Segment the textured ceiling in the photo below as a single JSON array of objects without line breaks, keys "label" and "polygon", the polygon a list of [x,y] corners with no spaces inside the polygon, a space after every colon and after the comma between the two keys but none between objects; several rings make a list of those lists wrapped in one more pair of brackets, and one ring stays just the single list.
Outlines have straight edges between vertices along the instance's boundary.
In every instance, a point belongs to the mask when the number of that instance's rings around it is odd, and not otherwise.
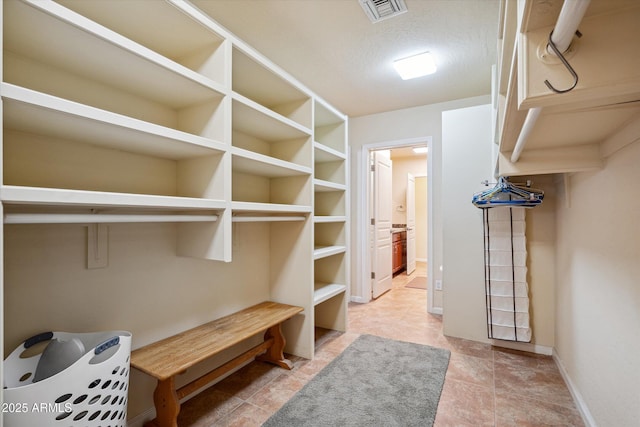
[{"label": "textured ceiling", "polygon": [[[357,0],[192,0],[195,4],[233,33],[270,59],[331,104],[350,116],[358,116],[486,94],[490,93],[491,66],[496,60],[499,0],[405,0],[409,12],[373,25],[367,18]],[[436,74],[408,81],[401,80],[392,67],[393,60],[430,50],[434,55],[439,69]]]}]

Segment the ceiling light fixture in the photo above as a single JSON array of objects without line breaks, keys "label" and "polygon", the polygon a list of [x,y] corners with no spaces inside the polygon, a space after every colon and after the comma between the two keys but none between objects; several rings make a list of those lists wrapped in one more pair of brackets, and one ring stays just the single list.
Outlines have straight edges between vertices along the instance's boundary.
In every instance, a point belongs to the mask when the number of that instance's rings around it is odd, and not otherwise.
[{"label": "ceiling light fixture", "polygon": [[420,147],[415,147],[413,148],[413,152],[417,154],[423,154],[428,153],[428,147],[426,146],[422,146]]},{"label": "ceiling light fixture", "polygon": [[437,68],[433,58],[429,51],[394,61],[393,65],[403,80],[411,79],[435,73]]}]

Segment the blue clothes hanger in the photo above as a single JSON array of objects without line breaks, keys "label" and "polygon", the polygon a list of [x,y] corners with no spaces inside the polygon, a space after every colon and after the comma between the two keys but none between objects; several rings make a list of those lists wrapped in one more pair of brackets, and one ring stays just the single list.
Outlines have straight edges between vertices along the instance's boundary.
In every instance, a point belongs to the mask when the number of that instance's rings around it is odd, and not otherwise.
[{"label": "blue clothes hanger", "polygon": [[474,194],[472,198],[472,203],[477,207],[483,209],[500,206],[514,206],[532,208],[542,203],[544,196],[544,192],[540,190],[521,185],[509,182],[506,177],[500,177],[497,183],[493,188]]}]

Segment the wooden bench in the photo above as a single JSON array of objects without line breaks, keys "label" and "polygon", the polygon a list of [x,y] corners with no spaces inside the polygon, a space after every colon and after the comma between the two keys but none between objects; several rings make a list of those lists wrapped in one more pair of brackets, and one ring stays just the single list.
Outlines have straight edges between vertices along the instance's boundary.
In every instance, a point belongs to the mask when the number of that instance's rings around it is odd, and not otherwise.
[{"label": "wooden bench", "polygon": [[[264,302],[243,310],[143,347],[132,352],[131,357],[131,366],[157,379],[157,384],[154,394],[154,401],[157,417],[144,426],[177,427],[177,417],[180,411],[180,400],[240,365],[254,358],[280,366],[287,369],[292,369],[292,363],[283,356],[285,341],[281,331],[281,324],[295,315],[303,311],[302,307],[287,305],[274,302]],[[265,341],[210,372],[178,389],[175,388],[175,377],[195,365],[250,337],[263,332]]]}]

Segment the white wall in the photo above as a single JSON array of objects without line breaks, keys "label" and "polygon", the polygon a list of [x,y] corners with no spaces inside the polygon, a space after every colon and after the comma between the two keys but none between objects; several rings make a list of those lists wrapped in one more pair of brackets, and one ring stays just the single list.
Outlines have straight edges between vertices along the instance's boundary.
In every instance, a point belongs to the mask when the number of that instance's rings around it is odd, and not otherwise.
[{"label": "white wall", "polygon": [[557,204],[557,297],[556,352],[569,377],[584,400],[597,426],[637,427],[640,417],[640,199],[637,186],[640,181],[640,142],[636,141],[607,159],[604,169],[594,173],[580,173],[570,176],[567,187],[558,187],[563,193]]},{"label": "white wall", "polygon": [[[482,211],[471,204],[472,193],[488,188],[480,184],[484,180],[492,181],[491,158],[491,131],[490,106],[486,105],[443,112],[443,145],[442,162],[443,264],[444,319],[443,328],[445,335],[487,342],[484,273]],[[493,341],[497,345],[550,354],[554,345],[555,311],[555,199],[554,182],[551,176],[532,177],[534,187],[545,189],[544,204],[526,212],[527,261],[530,304],[530,320],[532,327],[532,342],[527,344]],[[528,177],[518,177],[523,183]]]},{"label": "white wall", "polygon": [[442,191],[443,277],[444,306],[443,331],[445,335],[480,341],[487,341],[484,278],[483,229],[482,212],[471,203],[472,194],[483,189],[481,182],[490,178],[491,150],[491,105],[479,106],[442,112]]},{"label": "white wall", "polygon": [[[432,279],[441,279],[441,274],[438,267],[442,264],[442,222],[440,198],[441,177],[442,112],[446,110],[490,103],[490,95],[442,103],[422,106],[359,117],[350,118],[349,125],[349,139],[351,162],[351,192],[352,231],[351,241],[353,249],[351,253],[353,265],[357,265],[358,253],[367,249],[358,247],[359,242],[355,231],[363,225],[357,223],[357,202],[367,195],[360,193],[358,182],[358,165],[359,153],[363,145],[417,138],[432,137],[432,148],[429,154],[432,158],[432,186],[433,190],[432,199],[434,204],[433,208],[433,235],[434,253],[430,255],[430,261],[434,266]],[[352,295],[357,296],[362,290],[362,284],[357,281],[357,268],[352,268]],[[434,299],[433,303],[435,307],[442,307],[442,297],[440,292],[434,291]]]}]

